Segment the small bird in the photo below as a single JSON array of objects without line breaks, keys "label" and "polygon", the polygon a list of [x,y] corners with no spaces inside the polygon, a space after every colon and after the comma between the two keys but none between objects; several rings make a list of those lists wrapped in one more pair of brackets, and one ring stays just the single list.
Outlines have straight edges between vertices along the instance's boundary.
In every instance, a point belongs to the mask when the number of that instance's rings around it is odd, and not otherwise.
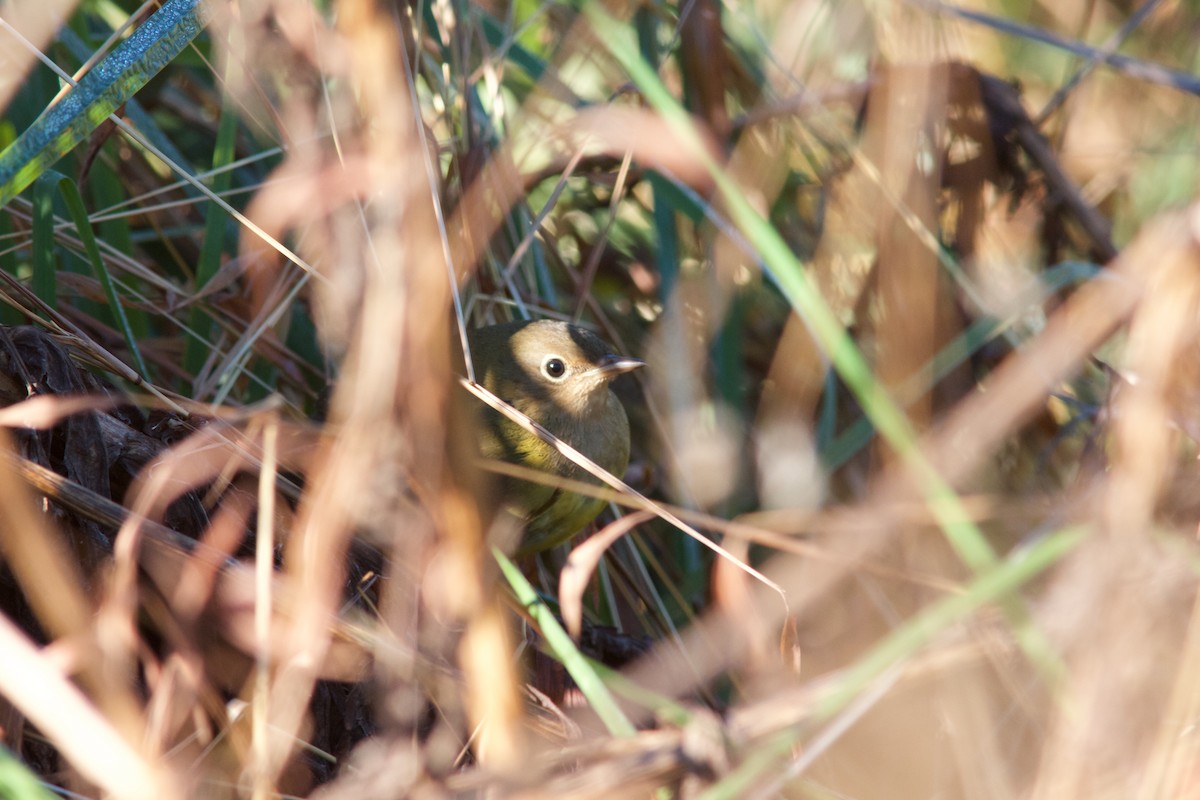
[{"label": "small bird", "polygon": [[[643,360],[616,355],[599,337],[580,327],[559,321],[541,320],[499,324],[475,330],[468,335],[476,381],[619,478],[628,466],[630,447],[629,423],[622,404],[608,386],[615,377],[645,365]],[[605,502],[547,485],[505,478],[501,487],[506,506],[524,520],[525,534],[517,554],[541,552],[568,540],[601,512]],[[594,484],[595,480],[565,457],[556,448],[499,413],[488,410],[479,443],[482,456]]]}]

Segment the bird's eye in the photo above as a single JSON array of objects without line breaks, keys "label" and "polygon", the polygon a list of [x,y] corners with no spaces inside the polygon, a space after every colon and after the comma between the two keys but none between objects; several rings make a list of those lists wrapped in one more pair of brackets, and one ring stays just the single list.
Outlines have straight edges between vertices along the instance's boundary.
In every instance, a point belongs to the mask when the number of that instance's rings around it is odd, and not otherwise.
[{"label": "bird's eye", "polygon": [[566,367],[562,359],[552,356],[543,361],[542,370],[545,376],[553,380],[557,380],[562,378],[566,371]]}]

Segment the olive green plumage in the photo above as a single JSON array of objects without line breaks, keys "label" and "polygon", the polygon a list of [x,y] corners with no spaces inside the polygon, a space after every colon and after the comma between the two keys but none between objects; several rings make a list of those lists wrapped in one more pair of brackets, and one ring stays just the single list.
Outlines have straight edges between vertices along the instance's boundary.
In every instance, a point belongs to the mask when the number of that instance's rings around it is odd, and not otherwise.
[{"label": "olive green plumage", "polygon": [[[619,478],[628,466],[630,448],[629,425],[624,408],[608,386],[614,377],[643,365],[641,360],[615,355],[599,337],[575,325],[542,319],[495,325],[473,331],[470,336],[471,357],[478,382]],[[567,540],[591,521],[602,509],[605,502],[545,485],[505,478],[502,489],[506,505],[526,521],[521,553],[543,551]],[[597,483],[549,444],[497,412],[486,409],[480,447],[482,455],[569,478]]]}]

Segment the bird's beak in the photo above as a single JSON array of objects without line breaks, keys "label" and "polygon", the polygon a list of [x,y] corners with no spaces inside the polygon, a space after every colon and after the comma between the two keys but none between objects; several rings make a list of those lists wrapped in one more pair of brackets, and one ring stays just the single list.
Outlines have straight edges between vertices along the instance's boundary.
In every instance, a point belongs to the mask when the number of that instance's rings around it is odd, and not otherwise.
[{"label": "bird's beak", "polygon": [[636,358],[613,355],[605,355],[593,372],[606,379],[611,379],[621,374],[629,372],[644,366],[647,362]]}]

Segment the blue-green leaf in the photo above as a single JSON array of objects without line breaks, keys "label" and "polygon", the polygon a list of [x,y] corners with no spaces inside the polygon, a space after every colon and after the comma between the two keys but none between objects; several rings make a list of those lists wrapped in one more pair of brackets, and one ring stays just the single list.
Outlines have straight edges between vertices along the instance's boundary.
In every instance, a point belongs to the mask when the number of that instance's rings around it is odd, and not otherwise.
[{"label": "blue-green leaf", "polygon": [[125,41],[80,80],[61,101],[50,107],[9,147],[0,156],[0,208],[5,205],[84,139],[182,51],[198,34],[203,26],[202,0],[169,0]]}]

